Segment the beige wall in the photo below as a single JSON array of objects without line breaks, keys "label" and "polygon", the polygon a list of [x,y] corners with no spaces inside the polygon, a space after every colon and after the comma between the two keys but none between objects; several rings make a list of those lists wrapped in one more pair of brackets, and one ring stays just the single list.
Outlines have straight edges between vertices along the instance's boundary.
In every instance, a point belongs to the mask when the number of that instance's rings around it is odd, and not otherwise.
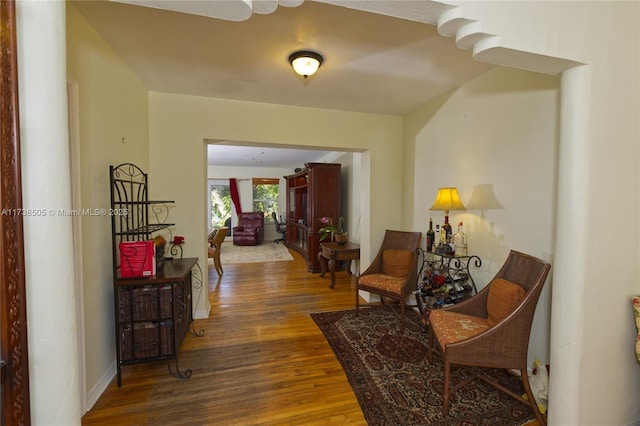
[{"label": "beige wall", "polygon": [[[551,424],[631,424],[639,419],[640,373],[632,351],[635,334],[628,297],[640,291],[638,276],[640,261],[638,138],[640,134],[638,20],[640,9],[638,2],[495,2],[461,2],[460,22],[477,18],[480,30],[499,36],[495,42],[509,47],[489,56],[481,49],[469,53],[498,62],[520,62],[531,51],[539,61],[551,55],[583,62],[588,65],[565,72],[562,76],[558,166],[558,190],[553,294],[551,346]],[[363,215],[361,228],[379,234],[378,229],[397,224],[396,214],[388,209],[388,200],[416,211],[422,208],[408,196],[399,200],[398,190],[408,180],[410,151],[398,152],[403,130],[401,121],[391,117],[182,97],[152,93],[150,117],[152,192],[168,195],[178,193],[181,201],[200,200],[196,205],[183,204],[175,222],[202,221],[189,229],[193,244],[204,252],[204,236],[197,235],[204,222],[204,138],[234,139],[314,146],[348,146],[363,150],[362,175],[373,179],[362,181],[362,194],[373,194],[362,206],[372,217]],[[144,140],[145,119],[136,81],[89,31],[80,41],[69,30],[69,72],[80,84],[80,96],[92,95],[84,121],[91,130],[82,143],[101,145],[82,148],[85,206],[106,200],[101,194],[92,199],[92,193],[107,189],[106,165],[125,160],[145,161],[145,148],[117,147],[122,135],[131,142]],[[86,371],[89,378],[108,374],[105,357],[113,361],[112,314],[106,305],[111,303],[110,286],[109,250],[104,226],[87,220],[84,252],[95,261],[85,262],[85,278],[91,270],[88,292],[96,295],[84,303],[92,318],[97,357]],[[46,401],[72,406],[74,401],[59,401],[60,382],[39,370],[48,367],[31,357],[33,418],[51,425],[62,410]],[[31,87],[49,72],[42,52],[27,49],[18,53],[27,66],[19,67],[21,87]],[[50,358],[74,362],[71,345],[51,346],[47,336],[30,324],[30,354],[50,350]],[[41,34],[44,28],[34,29],[29,14],[18,13],[19,40]],[[60,266],[51,268],[47,282],[58,295],[64,295],[67,284]],[[67,163],[52,155],[47,163],[36,156],[24,155],[32,170],[54,164],[60,171]],[[67,101],[52,86],[45,99],[54,111],[65,110]],[[50,292],[30,292],[29,310],[50,304]],[[39,197],[42,187],[25,182],[25,198]],[[30,128],[22,132],[22,145],[38,146]],[[73,336],[76,330],[57,326],[58,342]],[[38,276],[40,265],[26,264],[28,281]],[[423,224],[423,218],[403,215],[404,226]],[[40,114],[40,107],[26,105],[21,117]],[[42,247],[27,246],[27,258],[37,259]],[[71,26],[85,27],[72,10],[68,17]],[[124,84],[118,100],[109,97],[119,84]],[[298,137],[301,126],[311,138],[301,142]],[[415,2],[398,2],[413,14]],[[130,104],[135,105],[131,114],[116,115]],[[19,12],[29,9],[25,2],[18,2]],[[406,166],[403,180],[394,172]],[[43,14],[59,23],[56,12]],[[94,96],[105,96],[104,109]],[[58,125],[66,125],[65,117],[57,115]],[[52,32],[51,45],[61,40]],[[27,281],[27,287],[37,288],[37,282]],[[30,9],[45,10],[39,3]],[[91,69],[95,49],[95,69]]]},{"label": "beige wall", "polygon": [[[349,149],[369,151],[363,157],[370,161],[376,172],[369,174],[369,167],[361,167],[362,180],[370,181],[377,193],[370,200],[363,196],[362,215],[368,217],[360,222],[360,233],[364,260],[370,255],[370,246],[363,239],[365,235],[377,249],[386,228],[398,228],[402,225],[396,209],[389,209],[389,205],[400,206],[401,198],[402,142],[402,117],[379,115],[234,101],[151,92],[150,97],[150,152],[151,178],[155,181],[151,197],[175,199],[177,203],[172,215],[189,243],[185,247],[185,255],[206,259],[205,247],[206,211],[206,181],[207,177],[205,140],[240,140],[252,143],[261,143],[341,150]],[[203,315],[208,309],[204,295],[196,309],[198,316]]]},{"label": "beige wall", "polygon": [[[70,81],[77,85],[79,97],[79,124],[81,171],[81,206],[88,209],[106,208],[110,207],[109,166],[127,162],[133,163],[148,171],[148,123],[147,90],[71,4],[67,2],[67,70]],[[83,275],[85,347],[87,400],[89,405],[100,395],[113,374],[115,363],[115,342],[111,241],[111,221],[109,216],[82,216],[82,253]],[[155,184],[152,177],[149,184]]]},{"label": "beige wall", "polygon": [[[450,221],[455,232],[458,222],[462,221],[468,238],[469,252],[482,258],[482,268],[473,272],[478,289],[484,287],[502,265],[511,249],[534,255],[549,262],[553,260],[555,194],[558,136],[557,119],[560,78],[501,67],[497,67],[461,87],[455,91],[409,115],[406,121],[406,139],[415,152],[414,198],[414,229],[427,231],[429,217],[434,218],[434,225],[443,223],[444,211],[429,211],[439,187],[456,186],[466,211],[450,211]],[[529,350],[531,364],[535,356],[547,364],[549,359],[550,301],[551,284],[549,280],[539,301]],[[491,203],[487,197],[477,198],[490,189],[500,205]]]},{"label": "beige wall", "polygon": [[549,60],[553,56],[585,63],[563,73],[560,98],[557,201],[553,290],[551,345],[550,424],[630,424],[640,419],[640,369],[633,355],[632,345],[635,333],[630,311],[630,295],[640,293],[639,208],[640,86],[640,38],[639,33],[640,3],[619,1],[541,2],[480,2],[460,1],[459,16],[478,20],[482,32],[497,35],[502,49],[474,50],[474,54],[504,64],[513,63],[524,67]]}]

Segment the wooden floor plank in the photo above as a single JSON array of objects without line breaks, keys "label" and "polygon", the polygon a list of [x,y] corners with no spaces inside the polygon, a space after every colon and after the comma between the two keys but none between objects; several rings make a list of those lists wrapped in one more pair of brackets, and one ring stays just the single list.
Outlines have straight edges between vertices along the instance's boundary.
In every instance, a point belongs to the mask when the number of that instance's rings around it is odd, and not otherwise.
[{"label": "wooden floor plank", "polygon": [[290,251],[295,261],[233,265],[223,265],[224,275],[219,280],[213,268],[209,269],[209,297],[212,308],[208,319],[195,321],[195,329],[205,329],[204,338],[187,335],[180,351],[179,364],[181,369],[192,368],[192,377],[184,380],[173,377],[168,371],[166,361],[123,367],[122,388],[117,388],[115,378],[95,405],[81,420],[84,425],[339,425],[366,425],[361,410],[343,371],[331,349],[309,313],[354,308],[355,279],[344,272],[337,272],[335,289],[328,288],[329,278],[307,272],[306,264],[296,252]]}]

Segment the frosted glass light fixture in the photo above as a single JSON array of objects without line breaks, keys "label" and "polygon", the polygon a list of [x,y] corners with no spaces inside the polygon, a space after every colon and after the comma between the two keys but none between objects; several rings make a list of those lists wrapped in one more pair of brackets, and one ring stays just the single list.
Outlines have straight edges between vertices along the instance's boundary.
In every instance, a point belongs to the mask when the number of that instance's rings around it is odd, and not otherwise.
[{"label": "frosted glass light fixture", "polygon": [[289,57],[289,61],[296,73],[304,77],[305,79],[316,73],[316,72],[324,60],[323,56],[316,52],[305,50],[301,50],[292,53]]}]

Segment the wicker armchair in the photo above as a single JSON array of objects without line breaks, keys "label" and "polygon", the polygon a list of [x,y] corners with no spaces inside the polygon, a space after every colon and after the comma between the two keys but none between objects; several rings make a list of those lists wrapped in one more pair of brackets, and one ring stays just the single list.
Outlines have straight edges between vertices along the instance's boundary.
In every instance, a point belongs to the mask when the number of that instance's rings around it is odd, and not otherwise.
[{"label": "wicker armchair", "polygon": [[214,266],[217,273],[220,277],[223,273],[223,270],[221,264],[220,258],[221,246],[224,241],[228,231],[229,227],[221,227],[210,234],[209,239],[208,258],[213,258]]},{"label": "wicker armchair", "polygon": [[358,277],[356,287],[356,316],[359,311],[359,289],[379,295],[384,305],[388,299],[399,302],[401,323],[400,333],[404,333],[405,317],[405,299],[410,292],[416,289],[417,275],[418,248],[420,247],[421,232],[410,232],[386,230],[382,244],[375,258],[366,270]]},{"label": "wicker armchair", "polygon": [[[443,405],[443,417],[448,415],[449,399],[452,394],[474,379],[480,379],[526,404],[532,408],[537,419],[543,425],[547,424],[536,404],[527,375],[527,355],[530,332],[537,301],[551,266],[540,259],[515,251],[511,251],[503,266],[491,282],[476,295],[454,306],[432,311],[429,317],[429,326],[430,340],[428,356],[430,364],[432,360],[432,352],[437,351],[443,356],[444,364]],[[450,366],[454,365],[519,370],[528,401],[480,373],[450,388]]]}]

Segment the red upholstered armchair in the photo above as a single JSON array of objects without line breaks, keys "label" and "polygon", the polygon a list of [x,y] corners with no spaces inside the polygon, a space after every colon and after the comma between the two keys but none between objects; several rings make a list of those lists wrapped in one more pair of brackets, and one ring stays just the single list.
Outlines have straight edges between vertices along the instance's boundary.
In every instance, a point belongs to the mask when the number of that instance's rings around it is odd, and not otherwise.
[{"label": "red upholstered armchair", "polygon": [[238,216],[238,225],[233,228],[233,241],[234,245],[242,245],[246,246],[251,245],[257,245],[262,243],[264,238],[264,212],[249,212],[247,213],[240,213]]}]

